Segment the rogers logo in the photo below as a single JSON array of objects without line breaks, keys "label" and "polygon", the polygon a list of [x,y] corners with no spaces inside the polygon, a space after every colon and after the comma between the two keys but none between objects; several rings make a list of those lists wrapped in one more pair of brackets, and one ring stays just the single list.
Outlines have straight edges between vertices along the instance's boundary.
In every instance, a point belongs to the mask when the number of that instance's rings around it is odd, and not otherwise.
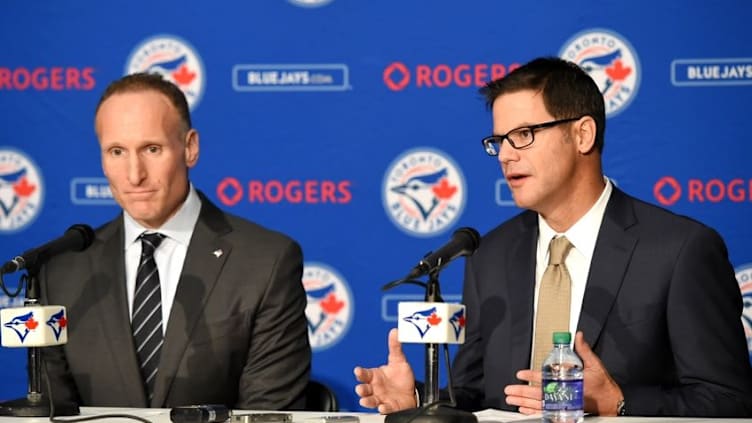
[{"label": "rogers logo", "polygon": [[674,177],[668,176],[664,176],[655,183],[653,191],[656,199],[659,203],[665,206],[670,206],[678,202],[686,191],[686,201],[704,203],[704,202],[717,203],[727,201],[739,203],[738,202],[752,201],[752,179],[746,181],[740,178],[736,178],[726,182],[720,179],[716,178],[708,180],[690,179],[686,182],[686,190]]},{"label": "rogers logo", "polygon": [[520,66],[517,62],[509,65],[499,64],[461,64],[453,66],[446,64],[431,65],[425,64],[417,64],[412,70],[405,64],[401,62],[393,62],[386,67],[383,73],[383,79],[386,86],[393,91],[401,91],[408,87],[412,80],[415,87],[420,88],[446,88],[452,86],[465,88],[473,86],[480,87],[491,81],[502,77]]},{"label": "rogers logo", "polygon": [[12,69],[5,67],[0,67],[0,90],[13,90],[24,91],[28,89],[32,89],[37,91],[92,90],[96,84],[93,67],[75,68],[77,67],[39,67],[32,69],[21,67]]},{"label": "rogers logo", "polygon": [[275,204],[283,202],[294,204],[347,204],[352,200],[351,181],[347,180],[340,181],[298,180],[283,181],[275,180],[263,181],[251,180],[245,186],[237,179],[233,177],[225,177],[217,186],[216,192],[219,199],[225,206],[234,206],[245,198],[250,203],[264,203]]}]

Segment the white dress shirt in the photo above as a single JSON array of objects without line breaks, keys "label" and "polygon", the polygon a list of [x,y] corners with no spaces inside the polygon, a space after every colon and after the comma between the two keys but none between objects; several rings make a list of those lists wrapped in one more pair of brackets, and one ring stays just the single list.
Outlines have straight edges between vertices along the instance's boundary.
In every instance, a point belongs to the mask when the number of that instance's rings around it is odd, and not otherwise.
[{"label": "white dress shirt", "polygon": [[128,300],[129,314],[132,319],[132,312],[137,270],[139,264],[141,251],[141,243],[139,236],[144,232],[158,232],[166,236],[156,250],[154,256],[159,275],[161,287],[163,332],[165,331],[189,244],[201,209],[201,202],[192,184],[186,199],[175,214],[156,230],[148,229],[136,222],[128,213],[124,211],[124,226],[125,234],[124,241],[126,284]]},{"label": "white dress shirt", "polygon": [[[574,338],[579,318],[591,262],[598,234],[608,201],[612,192],[612,185],[609,179],[604,176],[605,184],[603,192],[587,213],[583,216],[563,234],[555,232],[540,215],[538,216],[539,236],[537,244],[534,310],[533,322],[536,322],[538,297],[540,288],[540,283],[549,260],[548,248],[551,240],[557,236],[566,236],[573,246],[565,259],[565,263],[569,272],[572,284],[571,293],[569,330]],[[533,325],[533,339],[535,339],[535,325]]]}]

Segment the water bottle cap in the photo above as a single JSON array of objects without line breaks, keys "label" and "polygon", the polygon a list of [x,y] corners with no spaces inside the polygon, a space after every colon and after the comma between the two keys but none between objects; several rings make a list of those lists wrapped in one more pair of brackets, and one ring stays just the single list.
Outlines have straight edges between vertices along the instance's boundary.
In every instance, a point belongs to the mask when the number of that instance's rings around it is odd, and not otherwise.
[{"label": "water bottle cap", "polygon": [[554,332],[553,335],[553,344],[569,344],[571,341],[571,333],[569,332]]}]

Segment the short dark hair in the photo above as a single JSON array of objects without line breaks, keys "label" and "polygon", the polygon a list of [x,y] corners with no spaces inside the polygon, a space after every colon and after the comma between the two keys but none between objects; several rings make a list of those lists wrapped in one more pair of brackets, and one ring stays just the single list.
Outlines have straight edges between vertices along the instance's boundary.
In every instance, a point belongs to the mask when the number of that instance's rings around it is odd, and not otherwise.
[{"label": "short dark hair", "polygon": [[594,80],[587,73],[574,63],[554,57],[545,57],[535,59],[516,69],[504,77],[490,82],[480,89],[481,94],[486,98],[486,105],[490,109],[497,98],[501,95],[530,89],[540,91],[547,111],[556,119],[575,118],[586,115],[591,116],[596,124],[595,146],[600,153],[603,149],[606,120],[603,96]]},{"label": "short dark hair", "polygon": [[192,128],[191,118],[187,101],[185,96],[181,89],[173,83],[163,78],[160,74],[154,73],[134,73],[125,76],[111,83],[105,90],[100,98],[95,111],[95,117],[101,106],[107,99],[116,94],[130,92],[151,91],[155,91],[166,96],[171,103],[176,109],[186,131]]}]

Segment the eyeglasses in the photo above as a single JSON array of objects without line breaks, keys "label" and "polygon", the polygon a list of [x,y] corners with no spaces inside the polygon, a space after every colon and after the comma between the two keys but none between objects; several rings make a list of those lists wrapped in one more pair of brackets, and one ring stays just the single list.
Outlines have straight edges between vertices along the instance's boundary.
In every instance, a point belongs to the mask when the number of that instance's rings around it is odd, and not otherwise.
[{"label": "eyeglasses", "polygon": [[581,119],[581,117],[556,120],[529,126],[520,127],[512,130],[503,135],[492,135],[482,139],[482,143],[487,154],[491,156],[497,156],[500,152],[502,143],[506,139],[512,148],[517,149],[522,149],[531,145],[535,139],[535,131],[552,127]]}]

